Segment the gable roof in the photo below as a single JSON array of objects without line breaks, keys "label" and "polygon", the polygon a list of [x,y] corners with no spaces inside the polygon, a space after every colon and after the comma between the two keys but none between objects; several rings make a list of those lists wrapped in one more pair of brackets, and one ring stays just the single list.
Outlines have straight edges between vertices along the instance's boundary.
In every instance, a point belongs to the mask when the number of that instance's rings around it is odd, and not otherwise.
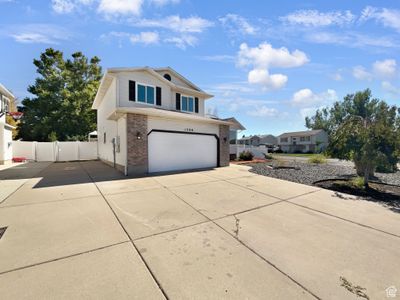
[{"label": "gable roof", "polygon": [[[123,67],[119,68],[108,68],[104,74],[102,78],[96,95],[93,103],[92,108],[97,109],[112,82],[115,77],[115,74],[123,72],[141,72],[139,71],[147,72],[162,82],[169,86],[174,90],[183,92],[184,93],[190,93],[196,96],[203,97],[205,100],[213,97],[213,95],[207,93],[202,90],[195,85],[170,67],[162,68],[140,67]],[[180,85],[178,85],[168,80],[158,73],[158,72],[166,70],[186,83],[190,88]]]},{"label": "gable roof", "polygon": [[278,136],[278,137],[283,138],[281,137],[303,136],[310,136],[315,135],[319,133],[325,131],[321,129],[317,129],[319,130],[309,130],[305,131],[291,132],[284,133]]},{"label": "gable roof", "polygon": [[0,93],[9,98],[14,99],[15,99],[15,96],[6,88],[0,83]]},{"label": "gable roof", "polygon": [[[155,68],[151,68],[156,72],[168,72],[173,74],[173,75],[181,80],[193,89],[198,91],[201,92],[205,92],[197,86],[179,73],[170,67],[169,66],[167,67]],[[161,76],[165,79],[162,75]]]},{"label": "gable roof", "polygon": [[246,140],[250,140],[254,138],[255,138],[259,139],[260,137],[256,135],[252,135],[250,136],[244,137],[237,139],[240,140],[245,141]]},{"label": "gable roof", "polygon": [[232,122],[230,123],[234,125],[231,126],[231,129],[236,130],[246,130],[246,129],[236,118],[232,117],[223,119],[221,120],[225,121]]}]

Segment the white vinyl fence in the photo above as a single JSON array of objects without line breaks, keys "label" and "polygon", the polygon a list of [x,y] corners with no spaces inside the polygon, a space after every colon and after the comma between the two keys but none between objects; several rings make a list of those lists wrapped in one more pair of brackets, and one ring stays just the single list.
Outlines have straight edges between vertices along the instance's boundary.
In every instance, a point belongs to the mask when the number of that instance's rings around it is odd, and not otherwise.
[{"label": "white vinyl fence", "polygon": [[74,142],[36,142],[14,141],[12,142],[13,149],[13,157],[24,157],[29,160],[40,161],[67,161],[90,160],[98,159],[97,146],[97,142],[82,142],[78,141]]},{"label": "white vinyl fence", "polygon": [[236,154],[236,157],[239,157],[239,154],[244,151],[249,151],[253,153],[254,157],[263,158],[264,158],[264,154],[267,154],[268,152],[268,148],[264,146],[257,146],[243,145],[231,144],[230,147],[230,154]]}]

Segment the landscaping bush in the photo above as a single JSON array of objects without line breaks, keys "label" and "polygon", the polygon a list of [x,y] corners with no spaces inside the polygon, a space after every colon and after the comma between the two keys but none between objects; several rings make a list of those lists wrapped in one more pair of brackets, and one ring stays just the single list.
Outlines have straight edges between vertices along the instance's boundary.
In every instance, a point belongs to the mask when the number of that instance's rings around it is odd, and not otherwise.
[{"label": "landscaping bush", "polygon": [[278,149],[273,152],[275,153],[284,153],[282,149]]},{"label": "landscaping bush", "polygon": [[309,163],[320,164],[326,163],[327,161],[325,156],[319,154],[317,155],[311,156],[308,161]]},{"label": "landscaping bush", "polygon": [[299,150],[296,150],[292,153],[297,154],[303,154],[303,151]]},{"label": "landscaping bush", "polygon": [[313,154],[314,152],[310,150],[304,153],[308,154]]},{"label": "landscaping bush", "polygon": [[391,163],[383,161],[381,162],[379,162],[376,167],[376,172],[383,173],[393,173],[397,171],[397,164],[395,163]]},{"label": "landscaping bush", "polygon": [[265,158],[265,159],[269,160],[273,160],[274,158],[271,154],[265,153],[263,153]]},{"label": "landscaping bush", "polygon": [[364,187],[364,178],[362,177],[356,176],[358,177],[356,177],[351,180],[351,184],[355,187],[361,189],[365,188]]},{"label": "landscaping bush", "polygon": [[248,151],[244,151],[239,154],[239,160],[242,161],[250,161],[252,160],[254,156],[252,152]]}]

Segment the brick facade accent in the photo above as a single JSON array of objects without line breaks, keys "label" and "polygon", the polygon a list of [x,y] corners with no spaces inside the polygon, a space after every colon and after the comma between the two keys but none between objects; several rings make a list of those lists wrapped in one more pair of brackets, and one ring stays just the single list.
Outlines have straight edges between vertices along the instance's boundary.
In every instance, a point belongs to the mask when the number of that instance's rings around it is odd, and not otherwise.
[{"label": "brick facade accent", "polygon": [[[128,175],[143,175],[148,173],[148,148],[147,127],[148,119],[146,115],[131,114],[127,114],[127,153],[128,171]],[[138,134],[141,137],[138,140]]]},{"label": "brick facade accent", "polygon": [[229,166],[230,157],[229,140],[229,126],[227,125],[219,125],[219,147],[220,165],[221,167],[228,166]]}]

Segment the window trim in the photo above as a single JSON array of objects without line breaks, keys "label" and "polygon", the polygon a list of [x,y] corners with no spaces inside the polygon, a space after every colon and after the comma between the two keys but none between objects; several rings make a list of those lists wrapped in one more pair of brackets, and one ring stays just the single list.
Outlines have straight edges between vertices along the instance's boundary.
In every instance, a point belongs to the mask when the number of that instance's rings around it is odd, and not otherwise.
[{"label": "window trim", "polygon": [[[136,101],[134,102],[151,106],[156,106],[156,89],[157,87],[153,85],[137,82],[136,83],[136,89],[135,93],[136,97]],[[146,101],[145,102],[139,101],[138,93],[139,93],[138,85],[141,85],[145,87],[145,97]],[[152,87],[154,90],[154,95],[153,102],[155,103],[148,103],[147,100],[147,87]]]},{"label": "window trim", "polygon": [[[181,94],[180,97],[180,111],[182,112],[194,114],[198,114],[195,111],[195,98],[194,96],[190,96],[185,94]],[[185,110],[183,110],[182,99],[184,97],[186,97],[188,100],[187,104],[187,108],[189,108],[189,98],[192,98],[193,100],[193,111]]]}]

